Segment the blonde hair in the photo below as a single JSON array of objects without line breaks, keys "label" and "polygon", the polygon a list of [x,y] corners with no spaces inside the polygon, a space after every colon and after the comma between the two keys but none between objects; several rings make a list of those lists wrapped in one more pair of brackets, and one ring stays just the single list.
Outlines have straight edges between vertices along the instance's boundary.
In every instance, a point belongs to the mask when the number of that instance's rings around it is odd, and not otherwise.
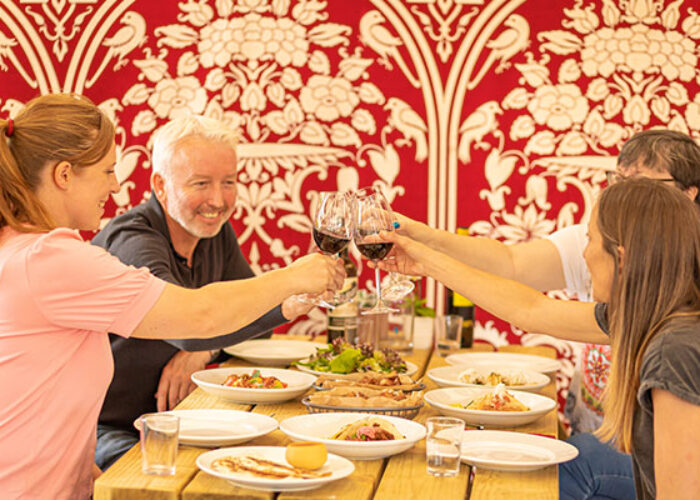
[{"label": "blonde hair", "polygon": [[83,167],[95,164],[108,153],[114,141],[114,127],[108,117],[87,98],[74,94],[48,94],[31,100],[13,121],[11,135],[9,120],[0,120],[0,228],[8,226],[22,232],[51,230],[55,225],[47,211],[35,194],[40,182],[42,171],[51,163],[67,161],[75,168]]},{"label": "blonde hair", "polygon": [[[632,434],[637,392],[640,385],[640,371],[644,355],[651,341],[671,322],[697,320],[700,313],[700,218],[696,205],[678,189],[650,179],[634,178],[614,184],[604,190],[600,198],[597,211],[597,224],[601,234],[604,249],[616,259],[609,306],[612,353],[611,369],[603,400],[605,414],[603,424],[596,434],[602,439],[613,440],[621,450],[628,453],[632,452]],[[624,250],[621,266],[618,246]]]},{"label": "blonde hair", "polygon": [[183,139],[190,137],[200,137],[207,140],[226,144],[235,150],[238,143],[238,135],[236,131],[220,121],[215,119],[198,115],[191,115],[173,119],[158,129],[154,134],[153,139],[152,171],[166,178],[177,143]]}]

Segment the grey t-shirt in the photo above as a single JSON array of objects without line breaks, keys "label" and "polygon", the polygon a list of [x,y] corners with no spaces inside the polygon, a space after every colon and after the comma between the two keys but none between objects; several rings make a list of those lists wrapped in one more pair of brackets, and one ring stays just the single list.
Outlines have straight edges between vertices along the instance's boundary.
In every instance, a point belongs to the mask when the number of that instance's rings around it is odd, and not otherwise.
[{"label": "grey t-shirt", "polygon": [[[633,451],[632,456],[637,499],[655,499],[656,493],[654,471],[654,433],[652,389],[663,389],[677,397],[692,404],[700,406],[700,321],[689,319],[673,321],[666,325],[651,342],[643,356],[640,374],[640,385],[637,395],[637,404],[635,410],[632,439]],[[603,331],[607,332],[607,323],[606,304],[596,304],[596,318]]]}]

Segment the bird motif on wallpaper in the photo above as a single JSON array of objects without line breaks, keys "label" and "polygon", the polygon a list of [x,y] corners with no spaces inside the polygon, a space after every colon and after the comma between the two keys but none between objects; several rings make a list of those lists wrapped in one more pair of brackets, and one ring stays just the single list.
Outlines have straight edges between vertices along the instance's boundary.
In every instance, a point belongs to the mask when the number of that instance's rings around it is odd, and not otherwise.
[{"label": "bird motif on wallpaper", "polygon": [[482,104],[472,113],[463,122],[459,129],[460,138],[458,148],[458,159],[464,163],[468,163],[471,161],[470,150],[472,144],[485,150],[489,145],[483,141],[485,135],[496,130],[498,125],[496,114],[501,114],[503,113],[497,101],[492,100]]},{"label": "bird motif on wallpaper", "polygon": [[386,20],[382,14],[375,10],[371,10],[362,17],[359,24],[360,39],[362,43],[371,49],[379,55],[378,62],[388,70],[394,69],[389,59],[393,58],[411,85],[417,88],[421,87],[417,77],[413,75],[398,49],[403,43],[401,39],[393,35],[386,27],[382,25]]},{"label": "bird motif on wallpaper", "polygon": [[399,131],[404,137],[396,141],[397,145],[407,145],[413,142],[416,148],[415,159],[418,162],[422,162],[427,158],[428,154],[427,137],[426,139],[427,128],[426,124],[417,112],[412,109],[408,103],[396,97],[390,97],[384,108],[390,110],[390,115],[387,122],[390,127]]},{"label": "bird motif on wallpaper", "polygon": [[486,73],[497,60],[498,62],[495,72],[500,73],[511,66],[510,60],[513,56],[527,48],[530,44],[530,29],[527,20],[523,17],[517,14],[512,14],[505,20],[504,25],[509,28],[501,32],[496,39],[488,41],[485,48],[492,49],[480,69],[476,77],[470,80],[467,86],[468,89],[474,89],[484,77]]},{"label": "bird motif on wallpaper", "polygon": [[108,48],[107,52],[100,66],[93,76],[86,82],[86,88],[90,88],[101,75],[111,60],[115,57],[118,58],[113,67],[113,71],[117,71],[128,63],[126,56],[136,48],[141,46],[147,41],[146,32],[147,27],[145,19],[139,14],[133,11],[129,11],[124,14],[120,21],[123,26],[111,37],[104,40],[101,44]]}]

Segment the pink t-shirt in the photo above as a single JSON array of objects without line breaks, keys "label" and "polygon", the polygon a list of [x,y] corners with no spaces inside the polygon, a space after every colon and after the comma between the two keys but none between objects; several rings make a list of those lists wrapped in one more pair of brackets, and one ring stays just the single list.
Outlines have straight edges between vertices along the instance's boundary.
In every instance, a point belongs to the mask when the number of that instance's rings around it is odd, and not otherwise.
[{"label": "pink t-shirt", "polygon": [[91,475],[96,439],[96,425],[104,397],[113,373],[113,362],[107,332],[129,336],[162,294],[165,283],[151,275],[147,270],[126,266],[102,249],[85,243],[76,231],[61,228],[46,234],[22,234],[6,227],[0,231],[0,495],[1,499],[58,499],[89,498],[92,487]]}]

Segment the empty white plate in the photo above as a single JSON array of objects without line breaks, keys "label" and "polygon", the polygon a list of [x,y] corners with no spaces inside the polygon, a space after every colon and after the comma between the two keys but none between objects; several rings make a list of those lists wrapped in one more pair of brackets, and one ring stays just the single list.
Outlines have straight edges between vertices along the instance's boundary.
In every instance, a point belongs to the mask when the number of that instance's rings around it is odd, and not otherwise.
[{"label": "empty white plate", "polygon": [[[243,367],[232,367],[228,368],[219,368],[204,370],[193,373],[191,377],[192,381],[205,391],[211,394],[227,400],[242,404],[259,404],[278,403],[292,399],[305,393],[313,384],[317,380],[315,376],[292,370],[269,368]],[[288,388],[270,389],[247,388],[224,386],[223,383],[229,375],[251,374],[258,369],[263,377],[273,376],[288,384]]]},{"label": "empty white plate", "polygon": [[524,369],[536,371],[542,373],[552,373],[557,371],[560,367],[560,363],[558,360],[540,356],[523,354],[499,352],[490,352],[488,353],[464,353],[454,354],[447,356],[446,362],[451,365],[458,365],[468,367],[498,366],[503,369]]},{"label": "empty white plate", "polygon": [[350,461],[342,457],[329,453],[326,464],[317,471],[332,473],[327,477],[309,479],[291,478],[276,479],[272,478],[259,477],[244,473],[236,472],[221,472],[212,468],[212,464],[216,459],[233,456],[253,456],[282,464],[289,465],[285,457],[286,448],[269,446],[251,446],[247,447],[224,448],[207,452],[199,456],[196,461],[199,468],[205,472],[214,476],[228,480],[235,485],[247,488],[269,491],[300,491],[318,488],[325,484],[348,476],[353,473],[355,467]]},{"label": "empty white plate", "polygon": [[[163,413],[177,415],[180,419],[179,442],[184,445],[210,447],[232,445],[242,443],[267,434],[277,429],[278,424],[275,419],[265,415],[235,410],[213,409],[193,409],[191,410],[174,410]],[[140,421],[138,418],[134,423],[135,427],[140,430]]]},{"label": "empty white plate", "polygon": [[305,359],[316,353],[318,348],[327,348],[326,344],[295,340],[285,340],[258,339],[247,341],[225,348],[224,352],[248,361],[253,364],[265,366],[288,366],[293,362]]},{"label": "empty white plate", "polygon": [[550,378],[542,373],[532,370],[504,368],[497,365],[469,368],[460,365],[458,366],[449,366],[434,368],[427,372],[428,377],[440,386],[445,387],[455,386],[456,387],[472,387],[476,388],[491,387],[489,386],[467,383],[460,380],[460,375],[466,370],[473,370],[475,374],[486,376],[491,372],[495,372],[505,375],[520,373],[525,379],[526,383],[522,385],[506,386],[506,389],[533,391],[543,388],[550,383]]},{"label": "empty white plate", "polygon": [[452,406],[454,404],[464,404],[479,397],[485,393],[494,391],[490,388],[472,388],[450,387],[429,391],[424,394],[425,401],[438,410],[441,414],[462,419],[468,424],[501,427],[513,427],[523,425],[535,421],[556,407],[556,401],[542,395],[518,391],[509,391],[514,397],[528,407],[530,411],[493,411],[475,410]]},{"label": "empty white plate", "polygon": [[578,450],[568,443],[557,439],[524,433],[514,432],[482,430],[484,431],[464,431],[461,449],[461,460],[466,463],[484,469],[508,471],[530,471],[572,460],[578,455]]},{"label": "empty white plate", "polygon": [[[280,429],[286,434],[296,441],[312,441],[324,443],[328,451],[355,460],[372,460],[386,457],[400,453],[411,448],[419,441],[425,437],[426,430],[423,425],[403,418],[361,413],[320,413],[291,417],[281,422]],[[406,437],[402,439],[382,441],[349,441],[329,439],[346,425],[368,417],[383,419],[393,424],[400,433]]]}]

